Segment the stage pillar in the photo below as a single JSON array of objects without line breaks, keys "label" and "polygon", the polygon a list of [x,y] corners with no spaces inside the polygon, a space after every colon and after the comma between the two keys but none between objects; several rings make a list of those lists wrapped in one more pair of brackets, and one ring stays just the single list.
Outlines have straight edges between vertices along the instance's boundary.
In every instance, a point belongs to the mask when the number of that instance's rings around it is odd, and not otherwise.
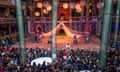
[{"label": "stage pillar", "polygon": [[87,0],[86,7],[86,12],[85,21],[84,32],[90,32],[90,28],[89,19],[89,0]]},{"label": "stage pillar", "polygon": [[114,42],[113,46],[116,47],[117,43],[116,45],[118,38],[118,34],[119,22],[120,9],[120,0],[118,0],[117,8],[116,13],[116,20],[115,31]]},{"label": "stage pillar", "polygon": [[111,14],[112,10],[112,2],[113,4],[112,0],[107,1],[109,0],[105,0],[104,4],[105,2],[104,6],[105,4],[104,11],[104,16],[103,25],[102,38],[100,50],[100,67],[101,69],[105,69],[106,65],[106,50],[109,46],[109,42],[110,30],[111,22],[111,18],[112,12]]},{"label": "stage pillar", "polygon": [[22,13],[21,4],[21,0],[16,0],[16,5],[17,17],[18,21],[17,19],[18,23],[18,27],[19,35],[19,41],[21,52],[22,61],[24,62],[26,57],[25,48],[25,44],[24,35],[24,31],[23,20]]},{"label": "stage pillar", "polygon": [[[52,0],[52,8],[53,6],[52,13],[52,30],[55,28],[56,28],[57,21],[57,17],[58,5],[58,0]],[[56,57],[56,37],[55,32],[52,31],[52,57],[54,60]]]}]

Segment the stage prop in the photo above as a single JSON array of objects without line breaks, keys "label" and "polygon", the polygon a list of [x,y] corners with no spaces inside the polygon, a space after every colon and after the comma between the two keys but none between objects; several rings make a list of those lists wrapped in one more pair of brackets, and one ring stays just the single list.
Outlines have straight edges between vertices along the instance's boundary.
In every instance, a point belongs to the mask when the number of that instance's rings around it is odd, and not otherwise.
[{"label": "stage prop", "polygon": [[81,33],[78,31],[73,30],[69,28],[61,21],[56,27],[57,28],[55,28],[51,31],[46,33],[42,33],[41,36],[42,37],[50,37],[52,33],[57,34],[59,34],[60,30],[63,30],[66,36],[72,38],[74,38],[75,35],[77,39],[78,38],[85,36],[83,35],[85,35],[85,31],[84,33]]}]

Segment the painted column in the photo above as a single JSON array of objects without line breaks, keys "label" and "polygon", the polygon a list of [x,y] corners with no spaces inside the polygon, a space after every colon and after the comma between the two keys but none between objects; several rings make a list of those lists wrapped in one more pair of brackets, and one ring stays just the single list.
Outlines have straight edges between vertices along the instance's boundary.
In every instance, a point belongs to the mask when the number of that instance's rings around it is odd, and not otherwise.
[{"label": "painted column", "polygon": [[27,21],[28,25],[27,23],[28,27],[27,25],[28,29],[28,34],[32,33],[31,32],[31,26],[29,25],[31,25],[30,21],[30,17],[27,17]]},{"label": "painted column", "polygon": [[69,27],[72,28],[72,19],[73,18],[69,19]]},{"label": "painted column", "polygon": [[[8,3],[6,16],[9,18],[10,18],[10,9],[9,4],[10,6],[10,0],[8,0]],[[11,35],[11,26],[10,21],[9,19],[8,30],[9,35]]]},{"label": "painted column", "polygon": [[[52,13],[52,31],[55,27],[56,28],[57,21],[57,17],[58,5],[58,0],[52,0],[52,8],[53,6]],[[52,58],[55,59],[56,57],[56,37],[55,32],[52,32]]]},{"label": "painted column", "polygon": [[[69,26],[71,29],[71,25],[72,17],[72,10],[73,9],[69,8],[69,14],[70,12],[69,21]],[[71,0],[69,2],[69,6],[71,2]]]},{"label": "painted column", "polygon": [[97,17],[96,30],[96,35],[99,36],[101,35],[101,30],[102,32],[101,28],[102,30],[102,24],[103,16],[103,12],[101,11],[99,16]]},{"label": "painted column", "polygon": [[24,62],[26,57],[25,48],[25,44],[24,35],[24,31],[23,20],[22,13],[21,4],[21,0],[16,0],[16,5],[17,17],[18,21],[17,19],[18,23],[18,27],[19,35],[19,40],[21,52],[22,61]]},{"label": "painted column", "polygon": [[118,34],[119,22],[120,12],[120,0],[118,0],[117,8],[116,15],[116,19],[115,32],[114,41],[113,45],[115,48],[117,44]]},{"label": "painted column", "polygon": [[84,7],[86,3],[85,0],[80,0],[81,8],[82,8],[81,17],[85,16],[84,15],[84,8],[86,7]]},{"label": "painted column", "polygon": [[24,22],[25,26],[24,24],[25,28],[24,26],[25,30],[25,35],[26,37],[28,33],[28,29],[27,25],[28,27],[27,23],[28,25],[27,20],[27,11],[26,4],[23,5],[24,18],[26,20]]},{"label": "painted column", "polygon": [[41,13],[41,20],[42,24],[41,22],[42,28],[42,32],[44,32],[44,21],[43,12],[43,8],[40,9]]},{"label": "painted column", "polygon": [[105,0],[105,4],[103,5],[105,5],[104,10],[104,16],[103,25],[102,38],[101,45],[100,49],[101,47],[100,52],[100,68],[103,69],[106,67],[106,50],[109,46],[109,42],[108,44],[109,40],[110,32],[110,27],[111,23],[110,25],[111,21],[111,17],[112,7],[112,0],[107,1],[109,0]]},{"label": "painted column", "polygon": [[87,0],[86,9],[86,19],[84,28],[84,32],[89,32],[90,31],[89,26],[89,0]]},{"label": "painted column", "polygon": [[90,24],[89,19],[89,0],[87,0],[86,9],[86,13],[85,20],[86,18],[85,23],[84,30],[85,34],[84,39],[85,39],[85,43],[89,43],[90,41],[90,31],[91,33],[90,26],[89,22]]},{"label": "painted column", "polygon": [[96,5],[96,0],[92,0],[92,4],[91,2],[92,6],[92,16],[96,16],[96,10],[97,12]]},{"label": "painted column", "polygon": [[99,36],[101,35],[102,31],[102,27],[103,15],[103,10],[104,6],[103,8],[102,4],[104,1],[105,0],[101,0],[97,3],[101,3],[101,6],[99,7],[97,7],[99,12],[99,14],[97,18],[98,20],[97,19],[96,30],[96,35]]},{"label": "painted column", "polygon": [[31,30],[31,34],[32,32],[35,33],[35,29],[34,20],[34,5],[33,0],[30,0],[30,4],[29,2],[30,6],[29,4],[30,14],[30,20]]},{"label": "painted column", "polygon": [[80,22],[82,20],[79,20],[79,28],[79,32],[82,32],[82,22]]}]

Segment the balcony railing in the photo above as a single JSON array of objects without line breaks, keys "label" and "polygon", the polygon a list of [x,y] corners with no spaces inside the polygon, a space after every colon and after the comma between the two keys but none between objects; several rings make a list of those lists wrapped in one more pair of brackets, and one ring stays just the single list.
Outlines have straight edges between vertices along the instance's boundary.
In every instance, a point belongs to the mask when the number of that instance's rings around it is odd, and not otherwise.
[{"label": "balcony railing", "polygon": [[[17,23],[17,19],[15,18],[0,18],[0,24],[13,24]],[[40,21],[40,23],[45,21],[47,23],[48,21],[48,23],[52,21],[52,18],[50,17],[35,17],[34,19],[34,23],[37,23],[35,22],[39,23]],[[84,22],[86,17],[84,16],[81,17],[72,17],[71,20],[72,22],[76,22],[80,20],[81,18]],[[103,17],[91,16],[89,18],[90,21],[94,19],[97,19],[97,21],[102,20],[103,20]],[[24,20],[24,23],[27,23],[28,19],[30,22],[30,18],[24,18],[23,22]],[[116,16],[112,16],[112,22],[115,22],[116,18]],[[67,20],[68,23],[70,20]],[[120,19],[120,18],[119,17],[119,19]],[[59,23],[59,20],[58,21]]]},{"label": "balcony railing", "polygon": [[11,6],[11,5],[15,6],[15,0],[0,0],[0,5],[7,5]]},{"label": "balcony railing", "polygon": [[[0,24],[13,24],[17,23],[17,19],[15,18],[0,18]],[[25,22],[27,22],[27,19],[22,20]]]}]

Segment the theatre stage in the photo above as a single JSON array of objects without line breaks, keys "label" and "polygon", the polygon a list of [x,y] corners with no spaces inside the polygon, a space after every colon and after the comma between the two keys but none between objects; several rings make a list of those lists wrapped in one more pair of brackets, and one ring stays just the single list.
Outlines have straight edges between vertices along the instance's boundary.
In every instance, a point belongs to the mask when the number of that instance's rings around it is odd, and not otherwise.
[{"label": "theatre stage", "polygon": [[[78,44],[76,45],[73,44],[73,39],[65,36],[63,36],[59,35],[61,36],[56,36],[56,43],[57,49],[64,49],[66,44],[69,43],[71,46],[71,48],[76,49],[78,48],[88,50],[99,50],[100,48],[100,41],[97,37],[93,36],[91,36],[90,41],[89,43],[85,43],[84,38],[82,37],[78,39]],[[46,49],[50,48],[49,49],[51,48],[51,44],[49,44],[47,43],[48,39],[49,38],[42,38],[42,41],[39,43],[38,43],[34,41],[29,38],[28,37],[25,41],[25,44],[26,48],[36,48],[37,47]],[[19,47],[19,43],[15,43],[17,44],[12,45],[12,47]]]}]

